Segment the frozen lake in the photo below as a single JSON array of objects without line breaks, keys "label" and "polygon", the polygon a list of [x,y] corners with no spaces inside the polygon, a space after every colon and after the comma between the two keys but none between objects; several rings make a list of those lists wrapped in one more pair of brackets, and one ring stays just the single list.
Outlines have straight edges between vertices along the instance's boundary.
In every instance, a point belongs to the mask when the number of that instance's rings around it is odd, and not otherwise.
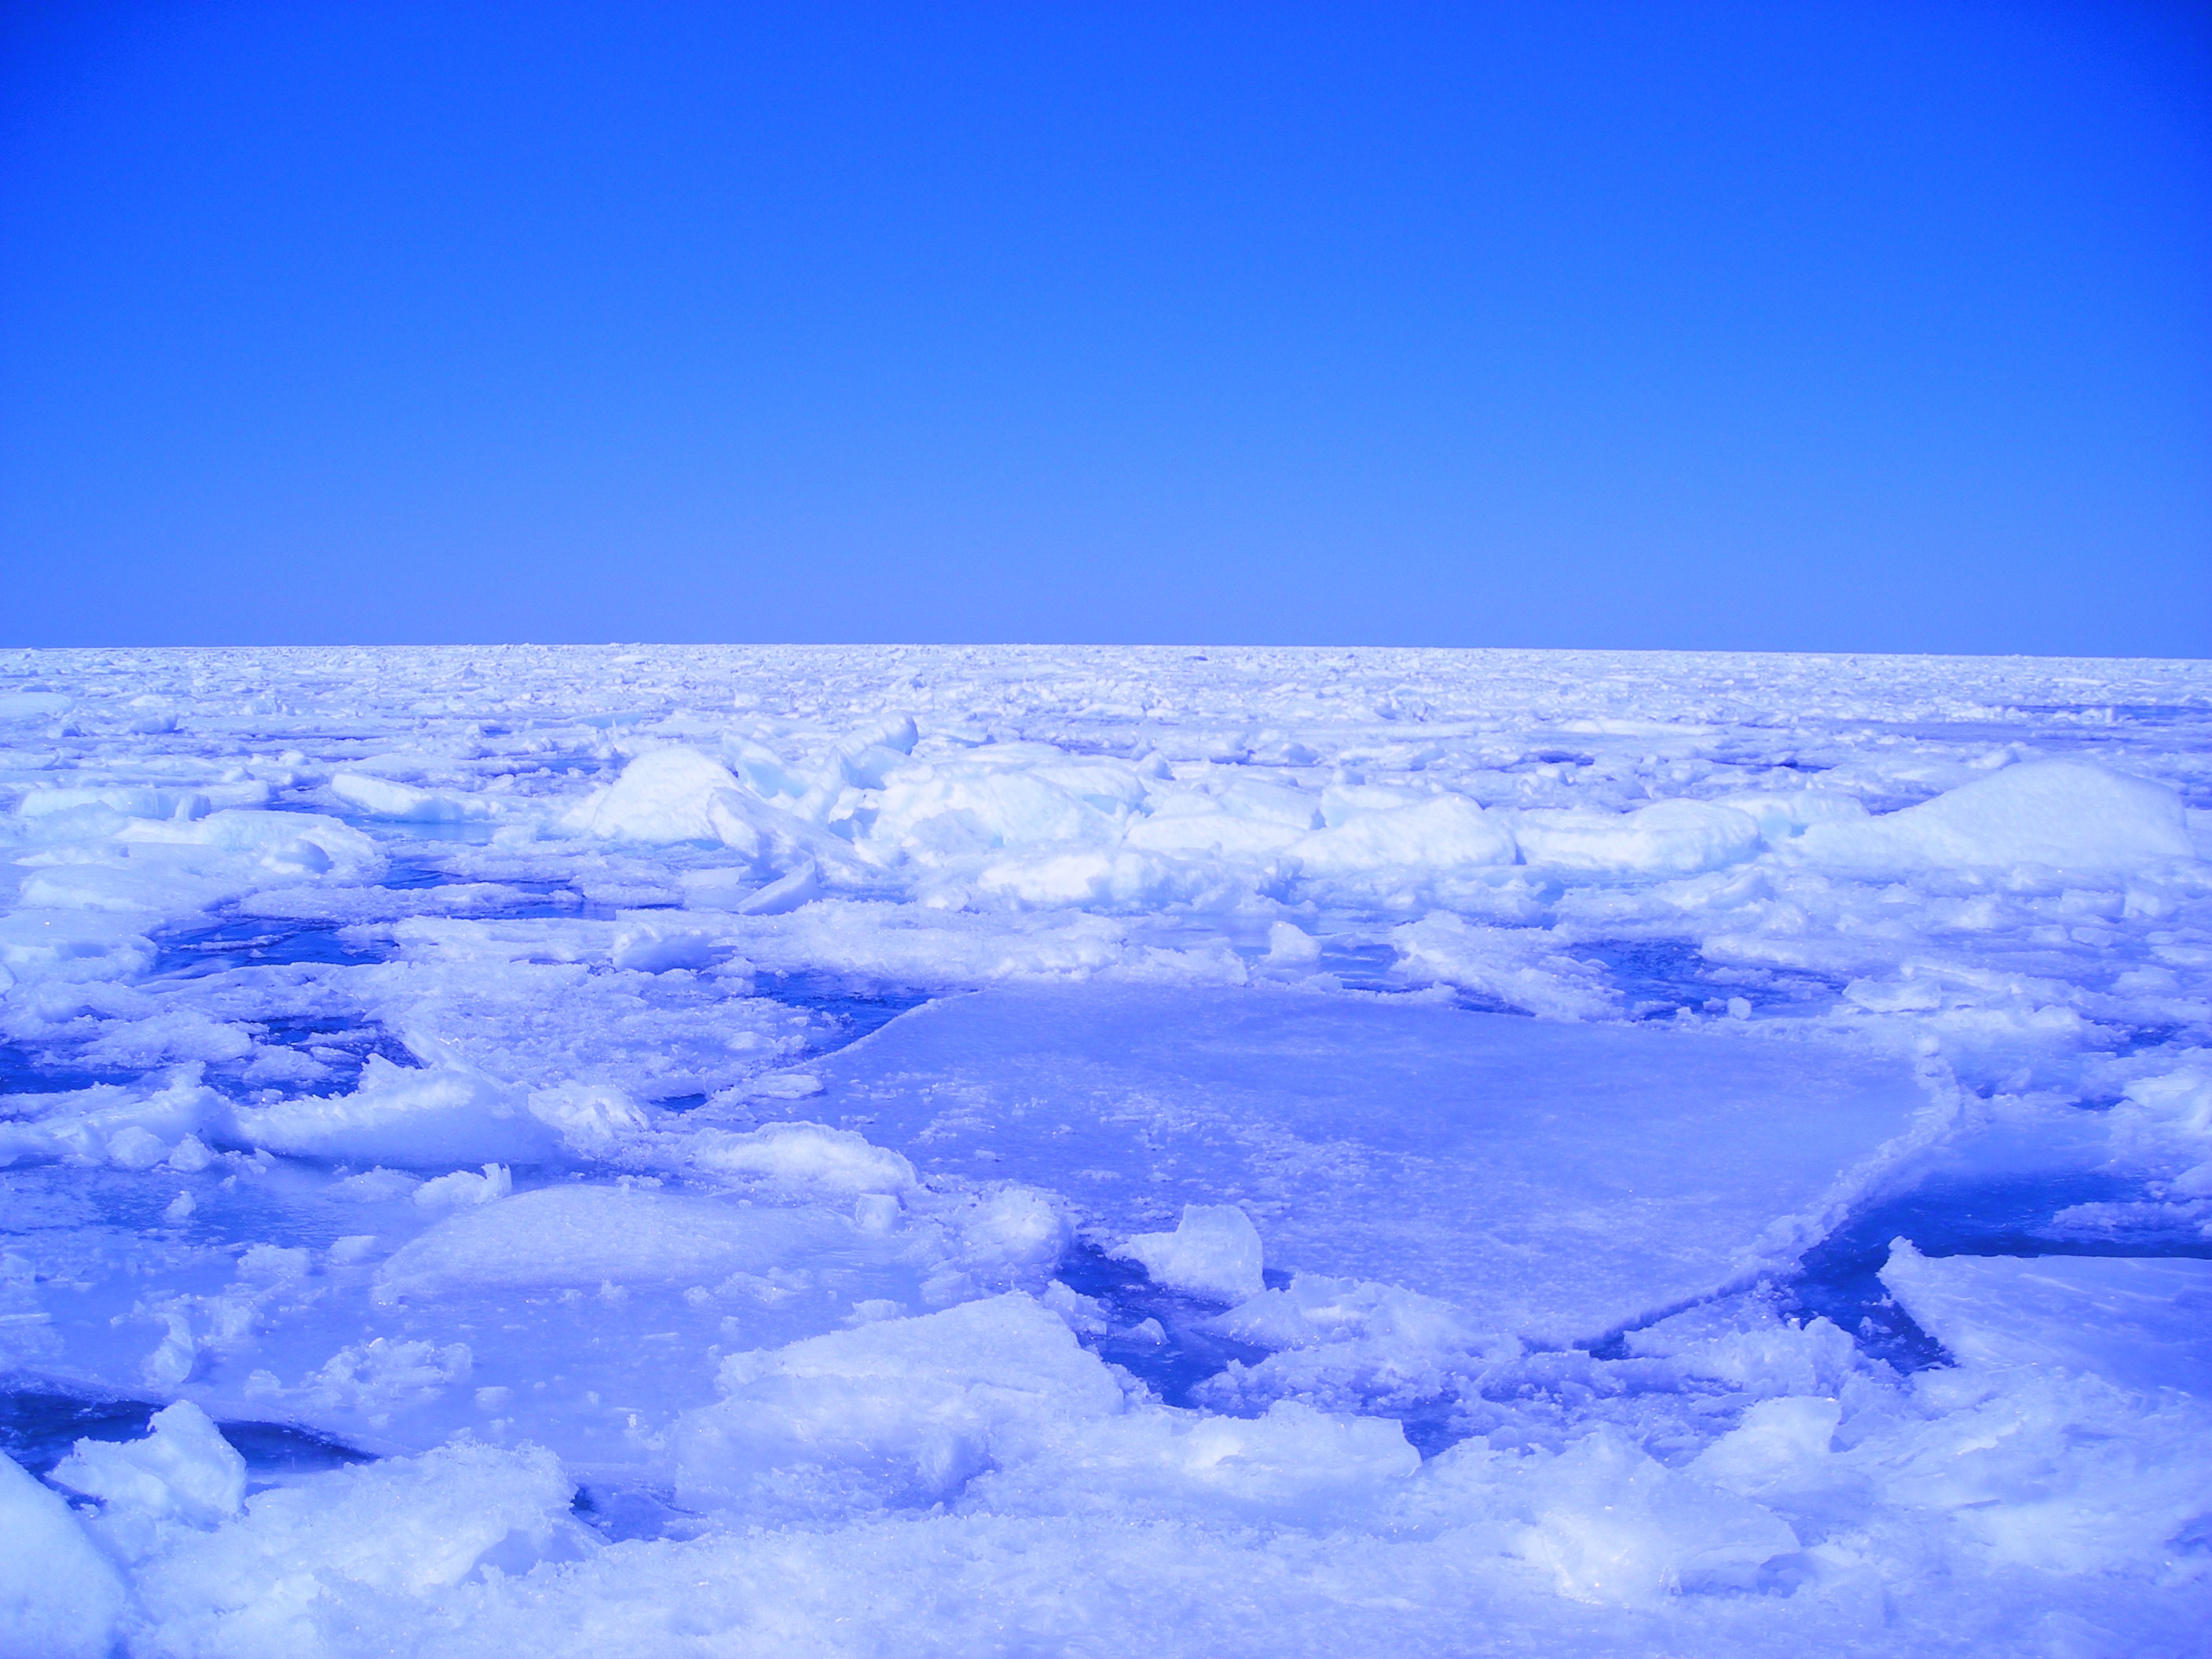
[{"label": "frozen lake", "polygon": [[2193,663],[1364,651],[513,647],[477,650],[14,653],[0,665],[0,1655],[468,1653],[514,1646],[601,1653],[2195,1653],[2212,1613],[2212,666]]}]

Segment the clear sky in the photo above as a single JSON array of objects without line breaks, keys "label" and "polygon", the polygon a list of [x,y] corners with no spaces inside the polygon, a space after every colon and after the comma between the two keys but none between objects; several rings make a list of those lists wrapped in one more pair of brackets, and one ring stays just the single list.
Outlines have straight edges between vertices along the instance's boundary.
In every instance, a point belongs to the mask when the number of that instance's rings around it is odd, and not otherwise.
[{"label": "clear sky", "polygon": [[1130,641],[2212,654],[2212,7],[2142,0],[1588,4],[828,3],[15,3],[0,11],[0,644],[542,641]]}]

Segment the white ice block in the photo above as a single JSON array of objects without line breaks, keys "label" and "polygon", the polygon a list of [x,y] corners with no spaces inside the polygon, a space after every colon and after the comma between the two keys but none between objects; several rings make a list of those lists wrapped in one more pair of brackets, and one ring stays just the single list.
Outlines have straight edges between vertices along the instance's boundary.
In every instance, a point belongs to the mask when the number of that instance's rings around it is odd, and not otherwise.
[{"label": "white ice block", "polygon": [[2144,1389],[2170,1387],[2212,1398],[2212,1260],[2074,1256],[1923,1256],[1908,1241],[1898,1240],[1881,1279],[1913,1319],[1960,1359],[1978,1364],[2047,1365],[2099,1374],[2125,1387]]}]

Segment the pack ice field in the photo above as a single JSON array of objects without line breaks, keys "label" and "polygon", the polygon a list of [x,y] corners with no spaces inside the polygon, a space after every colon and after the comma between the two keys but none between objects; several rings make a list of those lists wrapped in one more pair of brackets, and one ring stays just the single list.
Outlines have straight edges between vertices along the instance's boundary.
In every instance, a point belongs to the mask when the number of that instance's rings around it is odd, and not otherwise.
[{"label": "pack ice field", "polygon": [[0,655],[0,1655],[1206,1655],[2198,1654],[2212,1607],[2212,664],[1319,650],[507,647],[46,653]]}]

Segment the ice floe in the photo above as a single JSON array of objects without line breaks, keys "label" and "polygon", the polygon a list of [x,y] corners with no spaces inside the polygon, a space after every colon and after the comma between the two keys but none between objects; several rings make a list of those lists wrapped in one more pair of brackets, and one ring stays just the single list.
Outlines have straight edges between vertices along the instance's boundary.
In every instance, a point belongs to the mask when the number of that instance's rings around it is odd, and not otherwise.
[{"label": "ice floe", "polygon": [[2212,673],[2201,664],[1298,650],[510,647],[483,651],[97,652],[0,655],[0,1655],[1246,1653],[2194,1654],[2212,1617]]}]

